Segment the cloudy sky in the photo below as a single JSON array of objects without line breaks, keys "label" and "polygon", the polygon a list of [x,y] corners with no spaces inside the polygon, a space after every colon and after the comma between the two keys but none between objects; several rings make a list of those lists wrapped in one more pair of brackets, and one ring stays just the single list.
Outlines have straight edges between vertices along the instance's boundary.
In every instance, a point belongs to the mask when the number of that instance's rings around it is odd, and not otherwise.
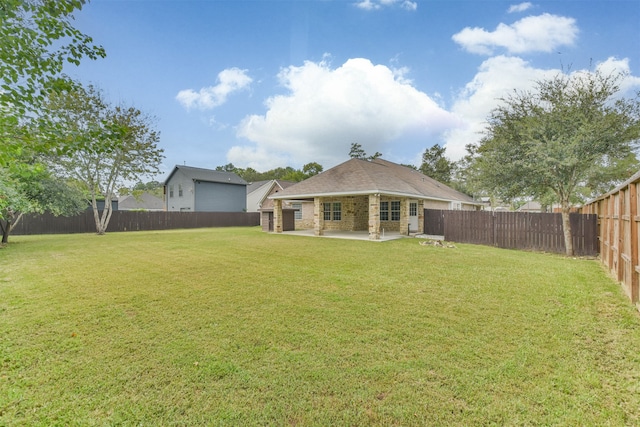
[{"label": "cloudy sky", "polygon": [[628,73],[623,86],[628,96],[640,90],[640,0],[607,0],[518,2],[463,0],[93,0],[76,14],[75,25],[105,47],[108,57],[64,70],[79,81],[99,85],[111,102],[134,106],[155,117],[166,157],[162,170],[164,175],[177,164],[211,168],[229,163],[262,171],[287,166],[298,168],[309,162],[318,162],[326,169],[348,159],[351,143],[359,143],[369,155],[380,151],[386,160],[419,165],[422,152],[437,143],[445,147],[447,155],[455,161],[465,154],[464,145],[478,140],[486,118],[500,97],[515,89],[528,89],[535,81],[558,74],[597,69]]}]

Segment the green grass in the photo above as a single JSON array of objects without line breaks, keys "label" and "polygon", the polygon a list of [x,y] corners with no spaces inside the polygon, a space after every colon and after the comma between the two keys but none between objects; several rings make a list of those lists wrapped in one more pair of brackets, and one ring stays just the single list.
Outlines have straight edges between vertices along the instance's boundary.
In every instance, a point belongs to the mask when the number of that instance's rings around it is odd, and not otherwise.
[{"label": "green grass", "polygon": [[12,243],[0,251],[0,425],[320,425],[640,425],[640,316],[596,261],[467,245],[445,248],[419,245],[415,238],[379,243],[265,234],[255,227],[82,235],[12,237]]}]

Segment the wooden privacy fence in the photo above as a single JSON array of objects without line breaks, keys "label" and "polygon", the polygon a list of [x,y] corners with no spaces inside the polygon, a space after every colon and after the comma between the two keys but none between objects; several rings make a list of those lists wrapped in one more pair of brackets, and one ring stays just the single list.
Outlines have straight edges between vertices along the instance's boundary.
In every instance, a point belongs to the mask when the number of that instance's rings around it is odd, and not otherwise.
[{"label": "wooden privacy fence", "polygon": [[[177,229],[184,228],[219,227],[235,226],[257,226],[260,222],[259,213],[255,212],[179,212],[157,211],[113,211],[107,230],[108,232]],[[11,232],[12,235],[47,234],[86,233],[96,231],[94,219],[92,211],[85,211],[79,215],[71,217],[56,217],[50,214],[38,215],[25,215]]]},{"label": "wooden privacy fence", "polygon": [[[487,245],[503,248],[565,253],[565,247],[561,214],[547,213],[435,210],[426,209],[424,217],[424,229],[426,234],[444,236],[445,240],[449,241]],[[574,249],[575,254],[581,256],[594,256],[598,254],[597,229],[597,215],[583,215],[575,213],[570,215]]]},{"label": "wooden privacy fence", "polygon": [[599,219],[600,260],[621,284],[625,292],[632,302],[640,309],[640,297],[639,280],[640,270],[638,225],[640,221],[638,195],[640,188],[640,171],[630,179],[612,191],[599,198],[584,205],[582,209],[582,213],[596,214]]}]

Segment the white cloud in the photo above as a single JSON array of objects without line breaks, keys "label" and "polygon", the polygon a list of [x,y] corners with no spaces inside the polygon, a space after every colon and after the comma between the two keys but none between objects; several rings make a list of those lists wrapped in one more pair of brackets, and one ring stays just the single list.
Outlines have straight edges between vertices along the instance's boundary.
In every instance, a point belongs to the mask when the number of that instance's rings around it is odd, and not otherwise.
[{"label": "white cloud", "polygon": [[227,155],[227,159],[234,164],[251,166],[258,170],[264,170],[275,164],[290,164],[299,166],[315,160],[327,168],[347,159],[351,143],[360,143],[367,153],[379,151],[386,155],[400,146],[405,150],[407,139],[419,139],[422,145],[414,151],[424,150],[424,143],[442,136],[445,131],[461,125],[460,118],[444,110],[430,97],[406,82],[406,69],[400,73],[382,65],[375,65],[366,59],[358,58],[349,60],[334,70],[325,62],[307,62],[301,67],[291,66],[281,71],[279,77],[281,84],[288,90],[287,94],[272,97],[266,100],[267,112],[263,115],[252,115],[245,118],[238,128],[238,136],[248,139],[254,145],[232,148]]},{"label": "white cloud", "polygon": [[[552,78],[562,73],[561,69],[541,69],[532,67],[530,63],[518,57],[497,56],[486,60],[480,66],[472,81],[468,83],[460,93],[452,107],[452,112],[465,120],[466,126],[462,128],[453,128],[445,133],[445,144],[447,156],[454,160],[458,160],[466,154],[465,146],[470,143],[475,143],[479,141],[485,128],[487,118],[493,109],[497,107],[500,99],[516,91],[523,91],[535,88],[536,82]],[[640,77],[632,77],[628,59],[619,60],[614,58],[610,58],[605,61],[596,65],[596,69],[606,74],[613,73],[623,73],[624,77],[620,83],[620,96],[633,96],[636,91],[640,90]],[[590,72],[588,70],[577,70],[571,74]]]},{"label": "white cloud", "polygon": [[529,2],[524,2],[522,3],[510,6],[508,10],[508,13],[516,13],[523,12],[533,7],[533,4]]},{"label": "white cloud", "polygon": [[544,13],[543,15],[526,17],[511,25],[501,24],[492,32],[477,27],[473,28],[468,27],[451,37],[452,39],[466,50],[472,53],[491,55],[496,48],[504,48],[510,53],[545,52],[551,52],[561,46],[571,46],[575,41],[579,31],[574,19]]},{"label": "white cloud", "polygon": [[536,81],[554,76],[561,72],[560,70],[545,70],[533,68],[529,63],[519,57],[496,56],[485,61],[480,66],[478,72],[459,94],[452,108],[453,113],[465,119],[466,127],[452,129],[446,132],[445,141],[446,152],[448,157],[454,160],[462,158],[466,153],[465,146],[470,143],[477,143],[481,137],[481,132],[485,129],[486,119],[499,102],[499,98],[504,97],[514,90],[524,90],[532,88]]},{"label": "white cloud", "polygon": [[231,93],[244,89],[250,85],[252,80],[247,74],[247,70],[242,70],[238,68],[230,68],[222,71],[218,74],[217,85],[202,88],[197,92],[191,89],[182,90],[176,95],[176,100],[186,108],[190,109],[194,107],[203,110],[211,109],[224,104]]},{"label": "white cloud", "polygon": [[619,83],[620,89],[618,96],[622,96],[630,98],[635,96],[636,92],[640,91],[640,77],[636,77],[631,74],[631,71],[628,58],[620,59],[612,57],[596,65],[596,69],[606,75],[622,73],[623,77]]},{"label": "white cloud", "polygon": [[408,0],[362,0],[355,3],[354,2],[355,6],[361,9],[366,10],[378,10],[384,7],[398,5],[406,10],[413,11],[417,10],[417,2]]}]

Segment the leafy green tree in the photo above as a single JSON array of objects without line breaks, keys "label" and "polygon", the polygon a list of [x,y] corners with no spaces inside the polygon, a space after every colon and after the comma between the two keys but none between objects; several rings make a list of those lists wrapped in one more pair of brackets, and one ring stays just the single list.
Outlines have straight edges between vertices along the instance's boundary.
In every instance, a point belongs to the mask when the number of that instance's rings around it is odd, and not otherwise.
[{"label": "leafy green tree", "polygon": [[163,183],[153,180],[146,182],[138,181],[134,186],[130,187],[122,187],[117,190],[119,196],[123,196],[132,195],[138,200],[144,193],[148,193],[154,196],[159,198],[163,198],[164,187]]},{"label": "leafy green tree", "polygon": [[625,162],[634,156],[635,144],[640,136],[640,102],[638,98],[628,99],[618,96],[622,74],[606,75],[598,71],[556,76],[548,80],[538,81],[533,91],[516,92],[501,100],[501,104],[490,115],[485,135],[475,148],[474,165],[479,180],[484,188],[505,200],[523,196],[535,199],[546,197],[552,192],[561,207],[567,256],[573,254],[569,215],[571,204],[588,183],[596,179],[605,179],[607,187],[628,175],[632,171],[612,169],[612,165],[625,165],[636,168],[637,162]]},{"label": "leafy green tree", "polygon": [[25,157],[22,168],[12,168],[13,175],[5,176],[9,173],[9,169],[0,169],[0,174],[6,174],[0,177],[0,194],[7,194],[9,198],[0,198],[0,229],[2,233],[2,244],[7,244],[11,232],[25,213],[42,213],[49,212],[56,216],[69,216],[77,214],[86,209],[87,203],[83,193],[76,187],[53,175],[43,165],[33,166],[29,165],[30,161]]},{"label": "leafy green tree", "polygon": [[437,144],[436,144],[430,148],[425,150],[422,156],[422,163],[419,169],[420,172],[444,184],[450,184],[452,180],[452,175],[455,167],[454,163],[445,157],[445,148]]},{"label": "leafy green tree", "polygon": [[41,115],[43,103],[48,93],[70,87],[71,81],[61,74],[64,65],[68,63],[78,64],[84,58],[95,59],[105,56],[104,48],[93,44],[93,40],[72,26],[73,13],[80,10],[85,2],[81,0],[1,0],[0,5],[0,220],[4,225],[4,236],[8,236],[11,224],[23,213],[42,211],[42,206],[25,191],[37,176],[42,178],[43,167],[37,154],[67,151],[71,148],[66,146],[68,139],[46,137],[60,132],[55,122],[46,122]]},{"label": "leafy green tree", "polygon": [[[47,106],[64,130],[63,136],[79,142],[73,151],[53,158],[52,162],[60,173],[81,184],[88,195],[93,209],[97,234],[105,234],[112,212],[112,206],[110,202],[115,195],[115,189],[123,186],[125,182],[136,181],[143,177],[157,174],[159,165],[163,157],[163,150],[157,147],[159,140],[159,133],[153,129],[151,118],[133,107],[112,106],[105,101],[100,91],[92,86],[85,89],[77,85],[74,90],[52,95]],[[104,210],[98,210],[98,200],[105,200]]]},{"label": "leafy green tree", "polygon": [[305,179],[318,174],[322,172],[324,167],[316,162],[311,162],[306,164],[302,167],[302,171],[305,175]]}]

